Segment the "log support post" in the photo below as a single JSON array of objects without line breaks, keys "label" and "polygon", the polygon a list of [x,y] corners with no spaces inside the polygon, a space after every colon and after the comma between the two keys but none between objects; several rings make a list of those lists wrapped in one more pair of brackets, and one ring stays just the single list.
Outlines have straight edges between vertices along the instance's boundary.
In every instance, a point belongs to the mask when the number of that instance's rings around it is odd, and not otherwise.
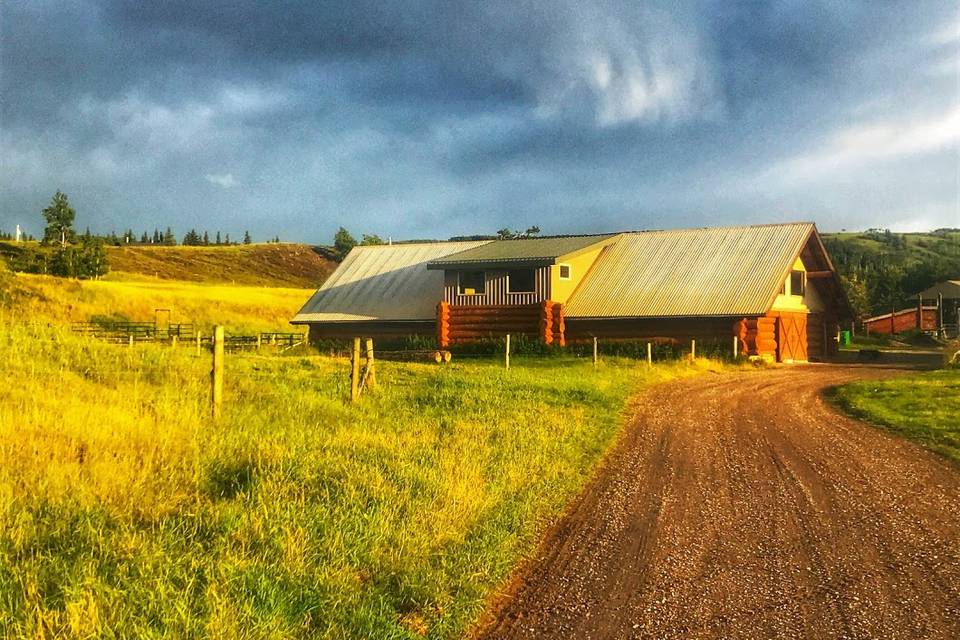
[{"label": "log support post", "polygon": [[351,355],[351,402],[355,403],[359,400],[360,384],[360,358],[361,338],[355,337],[353,340],[353,345]]},{"label": "log support post", "polygon": [[213,341],[213,355],[211,375],[211,407],[212,415],[215,420],[220,420],[222,413],[223,387],[224,377],[224,330],[223,326],[216,326],[214,330]]},{"label": "log support post", "polygon": [[376,385],[374,352],[374,342],[372,338],[367,338],[365,341],[366,355],[366,371],[363,379],[367,388],[373,389]]}]

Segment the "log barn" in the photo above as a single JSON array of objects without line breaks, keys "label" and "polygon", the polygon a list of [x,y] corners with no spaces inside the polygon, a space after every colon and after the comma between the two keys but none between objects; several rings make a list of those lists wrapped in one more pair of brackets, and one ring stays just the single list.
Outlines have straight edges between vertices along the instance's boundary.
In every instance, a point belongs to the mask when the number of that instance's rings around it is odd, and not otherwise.
[{"label": "log barn", "polygon": [[508,334],[524,334],[561,347],[570,342],[591,340],[726,341],[737,335],[742,355],[786,362],[821,361],[835,352],[838,325],[852,315],[833,266],[813,223],[775,224],[466,242],[445,242],[355,247],[291,322],[309,325],[311,340],[353,337],[396,338],[413,335],[434,336],[441,348]]}]

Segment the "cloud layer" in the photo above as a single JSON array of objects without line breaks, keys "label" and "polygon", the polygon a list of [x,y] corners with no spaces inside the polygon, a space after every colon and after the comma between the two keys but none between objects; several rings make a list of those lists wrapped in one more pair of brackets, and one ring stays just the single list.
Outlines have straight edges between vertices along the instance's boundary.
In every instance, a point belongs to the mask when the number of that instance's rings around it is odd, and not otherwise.
[{"label": "cloud layer", "polygon": [[945,3],[798,3],[790,0],[747,6],[722,2],[492,2],[478,3],[366,1],[347,3],[222,1],[152,3],[81,0],[70,3],[7,3],[0,24],[0,229],[38,225],[39,211],[58,187],[71,195],[82,224],[97,228],[203,227],[318,242],[327,240],[338,225],[399,237],[437,237],[538,224],[548,233],[813,218],[828,228],[928,224],[958,226],[958,15]]}]

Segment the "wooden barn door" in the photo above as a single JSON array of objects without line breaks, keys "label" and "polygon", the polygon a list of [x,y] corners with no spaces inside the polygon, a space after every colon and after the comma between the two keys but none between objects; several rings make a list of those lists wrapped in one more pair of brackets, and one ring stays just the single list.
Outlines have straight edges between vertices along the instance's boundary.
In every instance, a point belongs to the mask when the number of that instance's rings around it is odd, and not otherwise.
[{"label": "wooden barn door", "polygon": [[785,313],[781,312],[777,320],[776,328],[778,349],[777,354],[777,361],[782,362],[788,361],[801,362],[808,362],[807,339],[807,314],[801,313]]}]

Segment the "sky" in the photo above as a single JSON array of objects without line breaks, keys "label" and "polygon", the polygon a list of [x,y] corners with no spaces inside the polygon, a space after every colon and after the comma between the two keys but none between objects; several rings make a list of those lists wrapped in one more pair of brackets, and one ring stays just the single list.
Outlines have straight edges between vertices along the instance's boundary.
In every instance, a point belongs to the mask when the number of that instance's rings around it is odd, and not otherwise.
[{"label": "sky", "polygon": [[0,5],[0,231],[19,224],[36,234],[42,230],[41,211],[58,188],[66,193],[77,212],[77,227],[102,232],[173,227],[180,236],[189,228],[327,244],[338,227],[399,239],[448,237],[538,226],[549,234],[813,220],[824,231],[878,227],[906,231],[960,226],[960,5],[954,1],[685,1],[445,1],[257,2],[246,0],[185,2],[4,0]]}]

